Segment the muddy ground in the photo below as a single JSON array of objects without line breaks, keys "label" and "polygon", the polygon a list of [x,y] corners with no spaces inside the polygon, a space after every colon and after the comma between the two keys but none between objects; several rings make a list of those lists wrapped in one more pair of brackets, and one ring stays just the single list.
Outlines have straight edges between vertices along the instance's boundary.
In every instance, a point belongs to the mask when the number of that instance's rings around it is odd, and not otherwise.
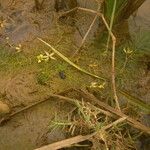
[{"label": "muddy ground", "polygon": [[[44,54],[44,50],[50,52],[48,48],[37,40],[37,37],[41,37],[50,43],[61,52],[69,58],[80,45],[83,36],[86,32],[90,24],[83,24],[85,20],[86,14],[82,15],[78,19],[76,26],[68,24],[70,21],[61,22],[57,20],[57,14],[54,8],[54,1],[45,1],[43,8],[40,12],[37,12],[34,7],[34,1],[29,0],[25,1],[21,0],[12,1],[0,1],[0,21],[1,26],[0,31],[1,52],[0,69],[0,100],[7,104],[10,108],[11,112],[18,110],[33,103],[47,98],[50,93],[56,93],[58,94],[71,88],[81,89],[80,88],[86,89],[92,82],[96,80],[89,76],[79,72],[67,64],[58,57],[54,55],[57,60],[51,60],[47,63],[42,62],[38,65],[36,57],[40,54]],[[0,149],[5,150],[29,150],[60,140],[65,139],[68,135],[59,129],[54,130],[50,130],[50,122],[54,119],[56,114],[61,120],[75,107],[70,104],[66,103],[59,100],[50,98],[49,100],[22,113],[15,116],[3,126],[0,129]],[[150,103],[150,93],[148,92],[150,88],[150,77],[149,68],[147,68],[147,61],[140,60],[142,61],[132,65],[140,69],[135,69],[135,71],[131,71],[130,66],[125,73],[123,79],[118,82],[123,87],[128,87],[127,89],[133,92],[135,96],[145,100],[145,102]],[[100,51],[95,54],[95,52],[100,48],[93,46],[93,43],[85,47],[79,55],[78,59],[76,59],[76,63],[89,71],[111,78],[110,68],[111,60],[108,58],[103,56]],[[148,31],[150,24],[149,20],[150,16],[146,16],[145,13],[148,15],[149,9],[148,5],[149,1],[146,1],[144,5],[139,9],[137,16],[129,20],[130,24],[129,28],[131,33],[135,33],[133,27],[137,31],[144,28],[144,31]],[[97,21],[88,39],[94,39],[99,26]],[[99,98],[103,98],[109,95],[109,91],[105,90],[98,95]],[[90,22],[94,16],[89,14],[85,21]],[[146,119],[143,120],[143,123],[149,126],[150,124],[146,114]],[[117,68],[117,69],[123,65],[123,60]],[[86,6],[87,4],[82,2],[81,5]],[[132,76],[126,79],[126,75]],[[95,4],[90,7],[96,8]],[[19,51],[15,48],[19,46]]]}]

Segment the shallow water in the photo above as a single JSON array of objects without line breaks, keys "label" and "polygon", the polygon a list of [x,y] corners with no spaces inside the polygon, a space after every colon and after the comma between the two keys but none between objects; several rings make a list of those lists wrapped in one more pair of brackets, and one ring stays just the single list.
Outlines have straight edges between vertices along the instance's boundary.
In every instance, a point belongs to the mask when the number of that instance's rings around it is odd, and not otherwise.
[{"label": "shallow water", "polygon": [[146,0],[142,5],[137,11],[136,13],[129,18],[129,26],[131,34],[133,32],[135,32],[141,30],[150,30],[150,0]]}]

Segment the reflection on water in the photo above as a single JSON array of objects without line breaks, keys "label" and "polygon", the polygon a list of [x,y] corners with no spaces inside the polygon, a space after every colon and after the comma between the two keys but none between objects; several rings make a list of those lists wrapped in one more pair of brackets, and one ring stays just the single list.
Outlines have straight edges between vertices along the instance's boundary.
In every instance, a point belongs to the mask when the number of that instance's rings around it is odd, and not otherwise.
[{"label": "reflection on water", "polygon": [[138,10],[135,15],[131,16],[129,20],[129,24],[130,32],[134,32],[138,30],[150,30],[150,0],[146,0],[144,4],[143,2],[143,4]]}]

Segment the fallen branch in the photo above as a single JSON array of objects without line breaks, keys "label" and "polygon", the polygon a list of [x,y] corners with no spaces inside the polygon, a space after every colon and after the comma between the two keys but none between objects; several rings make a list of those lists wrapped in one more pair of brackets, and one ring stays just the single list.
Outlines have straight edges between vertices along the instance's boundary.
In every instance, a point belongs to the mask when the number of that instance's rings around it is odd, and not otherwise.
[{"label": "fallen branch", "polygon": [[77,54],[82,47],[85,42],[85,41],[87,38],[87,37],[89,34],[98,16],[99,15],[96,15],[93,20],[89,28],[83,38],[81,43],[79,47],[75,52],[73,55],[73,57]]},{"label": "fallen branch", "polygon": [[150,134],[150,128],[142,124],[138,121],[137,121],[134,119],[126,115],[120,111],[119,111],[108,105],[103,102],[102,102],[95,97],[95,96],[84,90],[78,90],[76,91],[80,92],[83,96],[84,97],[88,99],[91,99],[89,100],[94,102],[94,103],[108,111],[109,111],[117,116],[122,117],[126,117],[129,124],[138,129],[139,129],[144,132]]},{"label": "fallen branch", "polygon": [[101,133],[113,126],[115,126],[120,123],[124,121],[125,120],[126,120],[125,116],[124,118],[121,118],[108,125],[103,127],[99,130],[91,134],[87,135],[84,136],[80,135],[70,138],[60,141],[44,146],[40,148],[34,149],[37,150],[57,150],[63,148],[69,147],[73,145],[74,144],[85,141],[86,140],[88,140],[97,134]]},{"label": "fallen branch", "polygon": [[[81,43],[78,49],[77,49],[73,55],[74,57],[82,47],[86,40],[88,35],[89,35],[89,34],[91,30],[94,25],[95,22],[98,17],[98,15],[96,14],[94,18],[87,31],[83,38]],[[97,2],[98,4],[97,12],[100,10],[100,3]]]},{"label": "fallen branch", "polygon": [[[60,94],[55,95],[57,94],[51,94],[47,96],[48,97],[40,101],[34,103],[21,109],[17,111],[12,113],[12,114],[7,115],[7,116],[2,118],[1,120],[0,118],[0,126],[4,125],[4,124],[15,116],[19,114],[24,112],[25,111],[29,110],[29,109],[34,107],[47,101],[51,99],[49,98],[54,98],[54,97],[65,100],[66,101],[70,103],[70,102],[74,104],[76,102],[74,101],[76,100],[65,97],[62,97],[63,95],[71,91],[75,91],[75,89],[71,89],[73,88],[69,89],[59,93]],[[110,117],[113,117],[113,113],[112,115],[111,113],[104,110],[98,108],[99,111],[104,114]],[[95,106],[91,104],[94,108]]]},{"label": "fallen branch", "polygon": [[90,135],[92,134],[84,136],[80,135],[70,138],[60,141],[47,145],[40,148],[34,149],[37,150],[57,150],[62,148],[69,147],[74,144],[85,141],[86,140],[90,139],[93,135],[94,134]]},{"label": "fallen branch", "polygon": [[[29,109],[38,105],[49,100],[51,100],[49,99],[53,96],[49,95],[51,96],[46,96],[48,97],[40,101],[38,101],[32,104],[21,109],[6,116],[0,119],[0,126],[2,126],[3,125],[13,117],[25,111],[29,110]],[[73,90],[72,88],[70,89],[69,89],[59,93],[59,94],[64,95],[64,94],[69,92]]]}]

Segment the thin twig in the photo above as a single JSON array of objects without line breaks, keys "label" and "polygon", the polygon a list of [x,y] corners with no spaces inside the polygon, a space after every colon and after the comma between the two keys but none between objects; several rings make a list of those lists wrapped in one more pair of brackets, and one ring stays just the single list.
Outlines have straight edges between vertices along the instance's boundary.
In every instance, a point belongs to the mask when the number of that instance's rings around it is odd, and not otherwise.
[{"label": "thin twig", "polygon": [[89,34],[98,16],[99,15],[96,15],[93,20],[89,28],[84,36],[78,49],[77,49],[73,55],[73,57],[77,54],[82,47],[85,42],[85,41],[87,38],[87,37]]},{"label": "thin twig", "polygon": [[104,17],[104,15],[100,13],[93,10],[92,10],[85,8],[80,8],[80,7],[77,9],[88,11],[88,12],[95,13],[101,17],[106,27],[109,32],[110,35],[112,39],[112,86],[114,97],[116,104],[117,107],[120,111],[120,106],[119,105],[117,93],[116,89],[115,74],[115,53],[116,39],[111,30],[107,22]]},{"label": "thin twig", "polygon": [[[117,93],[116,89],[115,74],[115,52],[116,38],[111,40],[113,41],[112,48],[112,86],[114,97],[116,104],[117,108],[120,110],[121,110],[119,105]],[[111,17],[110,26],[111,27],[109,27],[112,32],[112,28],[115,14],[116,6],[117,1],[115,0],[114,0],[113,9]],[[109,32],[107,43],[107,50],[105,51],[109,51],[108,50],[110,39],[110,34]]]},{"label": "thin twig", "polygon": [[117,93],[116,88],[115,74],[115,51],[116,39],[114,39],[112,47],[112,86],[114,97],[116,104],[117,108],[120,110],[121,110],[119,105]]},{"label": "thin twig", "polygon": [[115,126],[120,123],[126,120],[128,118],[126,117],[121,117],[123,118],[119,118],[119,119],[115,121],[110,124],[108,124],[108,125],[101,128],[101,132],[103,130],[106,130],[113,126]]},{"label": "thin twig", "polygon": [[[98,15],[96,14],[94,18],[87,31],[83,38],[79,47],[75,52],[73,55],[73,57],[77,54],[82,47],[86,40],[88,35],[89,35],[89,34],[91,30],[94,25],[95,22],[98,17]],[[100,10],[100,3],[97,2],[99,1],[96,1],[98,4],[97,12]]]},{"label": "thin twig", "polygon": [[[50,95],[51,96],[48,95],[47,97],[40,101],[38,101],[21,109],[17,111],[12,113],[7,116],[0,119],[0,125],[2,125],[8,121],[13,117],[25,111],[29,110],[29,109],[38,105],[49,100],[52,96]],[[66,90],[59,93],[60,95],[64,95],[64,94],[69,92],[73,90],[72,88],[67,90]]]},{"label": "thin twig", "polygon": [[90,103],[90,107],[94,109],[97,109],[99,112],[104,114],[105,115],[110,117],[115,118],[115,115],[111,113],[110,112],[97,107]]}]

